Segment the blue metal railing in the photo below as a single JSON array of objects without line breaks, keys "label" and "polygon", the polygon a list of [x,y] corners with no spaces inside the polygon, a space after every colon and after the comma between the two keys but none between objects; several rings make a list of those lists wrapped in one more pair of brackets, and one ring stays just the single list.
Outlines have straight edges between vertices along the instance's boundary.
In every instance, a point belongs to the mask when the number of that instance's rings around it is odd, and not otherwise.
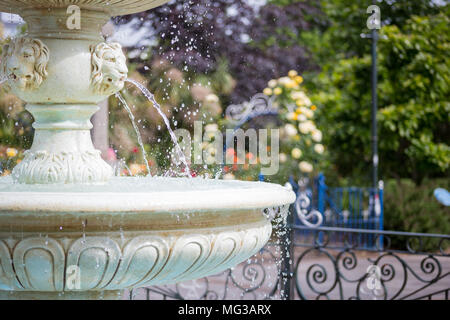
[{"label": "blue metal railing", "polygon": [[[312,185],[301,187],[291,179],[289,180],[298,196],[302,192],[306,194],[311,201],[307,210],[317,210],[322,214],[323,220],[320,227],[333,227],[372,230],[383,230],[383,187],[381,182],[378,189],[362,187],[330,187],[326,185],[324,174],[319,174],[313,181]],[[381,242],[377,245],[382,248],[383,242],[382,238],[377,239],[370,233],[361,236],[354,240],[356,245],[367,248],[372,248],[376,246],[375,240]],[[300,226],[304,224],[300,218],[298,212],[295,212],[294,224]],[[336,234],[333,238],[327,240],[337,242],[343,242],[344,238],[338,238],[342,235]],[[308,237],[309,232],[302,229],[301,233]],[[294,212],[297,209],[293,208]]]}]

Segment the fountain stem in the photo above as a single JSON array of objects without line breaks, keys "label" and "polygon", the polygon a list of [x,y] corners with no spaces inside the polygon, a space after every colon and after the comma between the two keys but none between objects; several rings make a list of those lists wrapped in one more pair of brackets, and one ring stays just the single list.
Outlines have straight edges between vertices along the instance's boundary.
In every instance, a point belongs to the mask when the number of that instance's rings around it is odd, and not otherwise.
[{"label": "fountain stem", "polygon": [[20,183],[75,183],[107,181],[112,175],[112,168],[100,158],[100,151],[94,149],[91,139],[90,132],[92,125],[89,119],[98,109],[97,105],[84,104],[75,105],[53,104],[49,105],[39,104],[29,104],[26,108],[34,117],[35,136],[31,149],[27,151],[24,159],[14,169],[12,175],[14,180]]}]

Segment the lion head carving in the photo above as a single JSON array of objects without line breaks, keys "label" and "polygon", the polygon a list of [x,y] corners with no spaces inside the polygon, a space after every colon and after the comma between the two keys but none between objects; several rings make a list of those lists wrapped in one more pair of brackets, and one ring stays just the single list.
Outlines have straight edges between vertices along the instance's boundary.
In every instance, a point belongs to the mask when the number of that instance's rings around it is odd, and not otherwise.
[{"label": "lion head carving", "polygon": [[49,49],[41,40],[24,37],[19,37],[3,47],[1,72],[3,77],[5,77],[9,80],[9,84],[23,90],[28,90],[37,89],[46,78],[48,74],[47,70],[47,66],[49,59]]},{"label": "lion head carving", "polygon": [[108,95],[113,94],[122,89],[127,76],[128,70],[125,56],[122,51],[121,45],[117,43],[105,43],[103,42],[96,45],[92,45],[90,49],[92,57],[91,58],[92,71],[91,76],[91,83],[95,92],[102,95],[106,94]]}]

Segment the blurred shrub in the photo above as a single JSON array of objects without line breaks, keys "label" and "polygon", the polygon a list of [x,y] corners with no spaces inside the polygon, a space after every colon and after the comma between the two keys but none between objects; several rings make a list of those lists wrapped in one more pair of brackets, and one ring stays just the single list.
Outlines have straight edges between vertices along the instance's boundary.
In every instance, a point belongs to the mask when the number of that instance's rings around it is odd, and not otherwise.
[{"label": "blurred shrub", "polygon": [[[433,194],[434,189],[440,187],[450,190],[450,179],[440,179],[424,180],[421,185],[416,185],[412,180],[406,179],[401,180],[390,180],[385,183],[384,198],[384,229],[389,230],[428,233],[450,234],[450,208],[444,206],[437,201]],[[423,249],[436,249],[437,242],[426,238]],[[404,247],[406,243],[396,243],[395,238],[392,238],[392,247]]]}]

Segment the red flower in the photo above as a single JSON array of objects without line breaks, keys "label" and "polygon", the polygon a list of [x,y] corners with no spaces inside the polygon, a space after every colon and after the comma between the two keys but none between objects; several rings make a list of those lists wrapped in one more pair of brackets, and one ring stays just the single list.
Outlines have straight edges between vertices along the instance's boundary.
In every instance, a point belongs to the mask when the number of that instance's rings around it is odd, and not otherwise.
[{"label": "red flower", "polygon": [[226,150],[226,154],[230,156],[234,156],[235,154],[235,152],[233,148],[229,148]]},{"label": "red flower", "polygon": [[134,153],[138,153],[139,151],[138,147],[133,147],[132,152]]}]

